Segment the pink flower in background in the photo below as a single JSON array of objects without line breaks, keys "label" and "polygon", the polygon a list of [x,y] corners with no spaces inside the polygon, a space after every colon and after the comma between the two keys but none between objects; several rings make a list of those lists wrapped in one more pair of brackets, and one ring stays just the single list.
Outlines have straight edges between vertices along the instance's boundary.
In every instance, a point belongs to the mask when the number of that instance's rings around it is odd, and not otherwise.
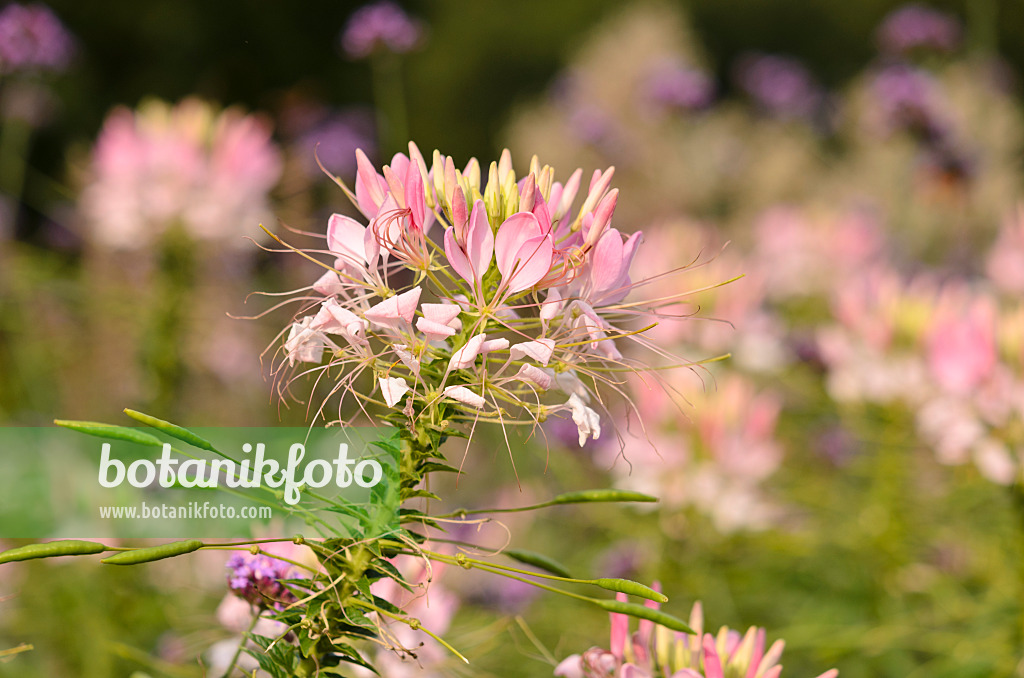
[{"label": "pink flower in background", "polygon": [[362,7],[352,14],[341,35],[340,42],[346,55],[354,59],[366,58],[379,49],[398,54],[409,52],[419,44],[423,36],[423,29],[420,23],[410,18],[398,4],[385,0]]},{"label": "pink flower in background", "polygon": [[270,220],[268,193],[282,173],[280,155],[270,136],[270,125],[263,119],[233,109],[217,112],[210,104],[188,98],[176,106],[153,100],[142,104],[135,112],[121,107],[109,114],[93,151],[91,172],[79,205],[93,239],[102,246],[118,249],[142,249],[157,241],[166,230],[179,226],[194,239],[242,248],[252,246],[243,236],[260,237],[258,224]]},{"label": "pink flower in background", "polygon": [[[704,633],[703,609],[699,601],[693,605],[688,625],[697,633],[691,635],[672,631],[648,621],[639,621],[639,630],[630,635],[629,628],[630,618],[624,615],[612,613],[609,650],[593,647],[581,655],[573,655],[565,659],[555,668],[554,675],[563,678],[728,678],[737,677],[778,678],[783,670],[780,662],[785,643],[779,639],[766,649],[766,631],[752,626],[745,635],[724,626],[716,634]],[[821,674],[816,678],[837,678],[838,671],[833,669]],[[658,604],[648,601],[646,606],[656,608]],[[625,601],[626,597],[619,593],[619,600]]]},{"label": "pink flower in background", "polygon": [[888,54],[901,55],[920,49],[928,49],[940,52],[951,52],[959,46],[962,35],[961,25],[954,17],[944,12],[916,3],[898,8],[887,15],[878,29],[877,38],[881,49]]},{"label": "pink flower in background", "polygon": [[986,271],[990,280],[1002,291],[1015,295],[1024,294],[1024,204],[1015,210],[1003,220],[997,239],[989,251],[986,264]]},{"label": "pink flower in background", "polygon": [[50,9],[40,4],[25,5],[12,3],[0,10],[0,73],[37,70],[60,71],[67,67],[73,51],[73,40],[63,25]]},{"label": "pink flower in background", "polygon": [[992,299],[982,296],[971,299],[963,299],[963,290],[953,289],[945,292],[933,315],[926,342],[927,361],[932,376],[941,388],[957,395],[968,395],[993,373],[997,360],[995,339],[997,310]]},{"label": "pink flower in background", "polygon": [[[419,620],[423,627],[438,635],[446,633],[459,606],[459,599],[436,580],[444,573],[444,566],[435,562],[427,567],[423,560],[410,557],[401,559],[398,565],[407,583],[413,588],[409,592],[392,579],[384,578],[370,586],[373,593],[399,607],[407,617]],[[376,667],[382,675],[397,678],[420,676],[449,676],[445,665],[451,657],[447,650],[427,634],[400,623],[389,623],[382,639],[395,651],[379,651],[376,657]]]}]

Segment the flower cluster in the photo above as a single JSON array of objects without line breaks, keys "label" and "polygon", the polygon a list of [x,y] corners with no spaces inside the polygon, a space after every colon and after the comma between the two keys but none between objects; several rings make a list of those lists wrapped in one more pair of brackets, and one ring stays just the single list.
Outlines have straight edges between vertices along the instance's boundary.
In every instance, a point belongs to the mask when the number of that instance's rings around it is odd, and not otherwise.
[{"label": "flower cluster", "polygon": [[24,5],[13,3],[0,10],[0,73],[8,72],[42,70],[49,71],[60,71],[67,67],[73,48],[72,38],[60,21],[48,8],[42,5]]},{"label": "flower cluster", "polygon": [[[445,430],[458,421],[536,424],[557,413],[568,413],[576,424],[580,444],[601,434],[600,415],[591,407],[602,383],[618,390],[621,372],[643,369],[643,363],[624,357],[615,342],[626,335],[647,346],[640,329],[624,326],[633,318],[649,321],[654,311],[624,300],[633,285],[629,270],[641,241],[641,233],[626,236],[611,225],[619,191],[610,187],[614,168],[595,172],[583,192],[582,170],[576,170],[564,184],[554,180],[554,171],[534,158],[526,175],[517,180],[508,151],[488,167],[486,183],[476,158],[461,170],[435,150],[430,168],[413,143],[408,156],[398,153],[380,174],[360,151],[353,200],[369,225],[335,213],[328,222],[325,253],[334,261],[300,300],[308,305],[291,327],[283,349],[288,363],[321,363],[326,349],[330,360],[309,370],[321,376],[341,372],[329,389],[390,408],[391,419]],[[359,375],[368,370],[374,375],[375,395],[365,395],[352,388]],[[551,391],[563,394],[553,404],[544,396]],[[584,196],[581,207],[572,208],[578,193]]]},{"label": "flower cluster", "polygon": [[259,554],[255,555],[245,552],[240,552],[233,555],[226,564],[230,571],[228,575],[228,586],[230,591],[240,598],[258,607],[280,609],[296,599],[281,581],[293,576],[293,566],[275,556]]},{"label": "flower cluster", "polygon": [[142,104],[136,112],[121,107],[109,114],[94,149],[90,179],[83,192],[80,205],[93,237],[102,245],[119,249],[139,249],[148,246],[166,230],[179,225],[195,240],[243,246],[250,244],[241,236],[253,233],[253,225],[269,215],[267,194],[278,181],[281,171],[280,153],[270,137],[270,126],[265,120],[234,109],[220,111],[197,99],[187,99],[175,106],[154,100]]},{"label": "flower cluster", "polygon": [[[639,630],[631,635],[629,631],[629,618],[624,615],[611,613],[610,649],[594,647],[581,654],[568,657],[556,667],[554,675],[563,678],[725,678],[729,676],[756,676],[760,678],[776,678],[781,675],[782,667],[779,663],[785,644],[783,640],[777,640],[766,650],[766,631],[753,626],[744,635],[723,626],[716,635],[703,632],[703,611],[699,600],[692,608],[689,623],[696,633],[692,635],[671,631],[650,621],[640,621]],[[838,671],[833,669],[820,674],[817,678],[836,678]],[[657,603],[649,603],[649,607],[657,607]]]},{"label": "flower cluster", "polygon": [[794,59],[777,55],[763,54],[750,54],[740,59],[736,67],[736,78],[741,89],[748,94],[757,105],[770,114],[785,118],[808,118],[814,114],[821,102],[822,93],[807,68]]},{"label": "flower cluster", "polygon": [[941,52],[951,52],[959,45],[961,37],[961,27],[958,21],[948,14],[919,4],[909,4],[895,10],[886,17],[877,32],[878,42],[883,51],[891,54],[902,55],[913,51],[925,49]]},{"label": "flower cluster", "polygon": [[342,48],[347,56],[354,59],[363,59],[381,49],[398,54],[406,53],[414,49],[422,38],[422,27],[405,13],[400,6],[388,0],[361,7],[351,17],[345,27],[340,39]]}]

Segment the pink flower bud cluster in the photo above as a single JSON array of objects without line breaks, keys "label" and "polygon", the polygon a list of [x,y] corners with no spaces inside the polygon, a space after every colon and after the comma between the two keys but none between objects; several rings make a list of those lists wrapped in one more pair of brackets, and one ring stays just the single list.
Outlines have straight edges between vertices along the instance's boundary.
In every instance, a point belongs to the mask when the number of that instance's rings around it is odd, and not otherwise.
[{"label": "pink flower bud cluster", "polygon": [[[641,620],[637,632],[629,633],[629,616],[611,613],[610,649],[594,647],[579,655],[570,655],[555,668],[554,675],[563,678],[722,678],[729,676],[776,678],[782,673],[781,657],[785,646],[784,640],[778,640],[766,648],[766,633],[763,628],[751,627],[744,635],[723,626],[717,634],[705,633],[702,604],[698,601],[692,608],[689,624],[696,634],[690,635],[673,631],[649,621]],[[820,674],[817,678],[837,678],[838,671],[833,669]],[[657,609],[659,604],[649,601],[646,606]],[[626,601],[625,594],[618,594],[619,600]]]}]

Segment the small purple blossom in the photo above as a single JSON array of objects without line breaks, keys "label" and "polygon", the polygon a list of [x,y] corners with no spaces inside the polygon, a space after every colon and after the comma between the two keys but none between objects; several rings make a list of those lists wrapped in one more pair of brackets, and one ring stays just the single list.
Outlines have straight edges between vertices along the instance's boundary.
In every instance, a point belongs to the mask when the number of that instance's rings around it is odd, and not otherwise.
[{"label": "small purple blossom", "polygon": [[267,555],[253,555],[247,552],[239,552],[231,557],[226,565],[229,570],[228,579],[228,586],[231,592],[254,605],[279,609],[296,599],[280,580],[292,577],[292,566],[288,563]]},{"label": "small purple blossom", "polygon": [[940,113],[940,99],[937,85],[932,77],[924,71],[902,64],[896,64],[885,68],[875,75],[871,84],[871,89],[877,104],[886,131],[904,130],[921,135],[927,140],[935,140],[943,136],[944,128]]},{"label": "small purple blossom", "polygon": [[810,73],[799,61],[783,56],[763,54],[750,54],[740,58],[736,68],[736,80],[742,90],[760,107],[770,114],[783,118],[807,118],[815,114],[822,100],[822,92]]},{"label": "small purple blossom", "polygon": [[677,60],[669,59],[653,65],[646,80],[645,87],[646,98],[659,108],[679,110],[696,110],[704,108],[711,104],[715,95],[715,85],[706,73]]},{"label": "small purple blossom", "polygon": [[72,52],[72,38],[58,18],[45,6],[36,4],[30,5],[11,4],[0,10],[0,72],[39,70],[61,71],[68,65]]},{"label": "small purple blossom", "polygon": [[361,149],[371,156],[375,154],[374,127],[372,118],[369,113],[361,110],[351,110],[327,116],[305,131],[298,137],[296,145],[304,169],[310,174],[315,174],[320,171],[316,163],[317,157],[325,168],[336,175],[347,176],[356,171],[355,154],[356,149]]},{"label": "small purple blossom", "polygon": [[960,43],[962,30],[958,21],[950,15],[920,4],[909,4],[895,10],[886,16],[878,30],[877,37],[881,49],[886,53],[900,55],[919,49],[927,49],[942,52],[952,52]]},{"label": "small purple blossom", "polygon": [[410,18],[399,5],[387,0],[362,7],[352,14],[341,35],[341,46],[348,57],[355,59],[366,58],[379,49],[383,49],[397,54],[407,53],[417,46],[421,39],[423,31],[420,23]]}]

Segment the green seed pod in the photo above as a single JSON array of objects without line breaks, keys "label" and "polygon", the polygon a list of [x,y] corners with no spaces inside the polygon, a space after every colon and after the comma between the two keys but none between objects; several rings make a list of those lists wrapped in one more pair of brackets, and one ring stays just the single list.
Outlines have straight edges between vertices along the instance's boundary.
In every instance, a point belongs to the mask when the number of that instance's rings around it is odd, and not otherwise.
[{"label": "green seed pod", "polygon": [[200,449],[219,453],[212,443],[184,428],[149,415],[130,409],[123,409],[125,414],[138,421]]},{"label": "green seed pod", "polygon": [[647,586],[631,580],[612,578],[601,578],[593,581],[594,584],[604,589],[615,592],[619,592],[640,597],[660,603],[664,603],[668,601],[668,597],[661,593]]},{"label": "green seed pod", "polygon": [[54,424],[66,428],[90,435],[109,439],[122,440],[149,446],[162,447],[163,443],[156,437],[138,430],[126,427],[105,424],[94,422],[82,421],[54,420]]},{"label": "green seed pod", "polygon": [[514,549],[506,549],[503,554],[523,564],[534,566],[551,574],[568,579],[572,579],[572,575],[568,572],[566,568],[556,561],[545,555],[529,551]]},{"label": "green seed pod", "polygon": [[657,502],[658,498],[638,492],[609,489],[599,489],[597,490],[587,490],[562,494],[555,497],[549,504],[566,504],[608,502]]},{"label": "green seed pod", "polygon": [[107,547],[101,543],[81,540],[59,540],[45,543],[28,545],[11,549],[0,553],[0,564],[33,559],[62,556],[90,555],[106,551]]},{"label": "green seed pod", "polygon": [[610,612],[628,615],[634,617],[648,620],[672,630],[690,634],[695,634],[694,630],[681,620],[671,615],[642,605],[614,600],[592,600],[598,606]]},{"label": "green seed pod", "polygon": [[100,561],[105,564],[118,565],[132,565],[151,562],[193,552],[204,546],[203,542],[196,540],[189,540],[175,542],[158,546],[121,552]]}]

